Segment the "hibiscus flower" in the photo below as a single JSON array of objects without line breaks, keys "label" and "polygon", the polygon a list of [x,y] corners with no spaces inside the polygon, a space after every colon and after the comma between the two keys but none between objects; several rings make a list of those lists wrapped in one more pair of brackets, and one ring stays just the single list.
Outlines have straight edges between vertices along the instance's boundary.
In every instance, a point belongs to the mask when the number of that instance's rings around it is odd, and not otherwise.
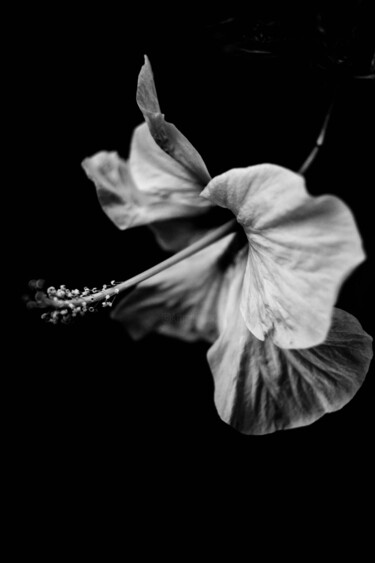
[{"label": "hibiscus flower", "polygon": [[352,315],[334,307],[340,287],[346,278],[365,258],[360,237],[352,213],[342,200],[332,195],[313,197],[307,191],[303,176],[280,166],[266,164],[232,169],[212,179],[200,155],[176,127],[166,121],[160,109],[150,63],[146,57],[138,79],[137,102],[146,121],[133,132],[128,160],[124,161],[116,152],[101,152],[84,160],[83,167],[96,186],[98,197],[104,211],[120,229],[148,224],[165,250],[179,252],[160,267],[116,287],[122,289],[142,280],[113,310],[112,317],[124,324],[130,335],[137,339],[154,332],[188,341],[205,340],[211,345],[207,355],[215,385],[215,403],[221,419],[243,433],[262,434],[309,424],[324,414],[341,408],[352,398],[364,380],[372,355],[371,338]]}]

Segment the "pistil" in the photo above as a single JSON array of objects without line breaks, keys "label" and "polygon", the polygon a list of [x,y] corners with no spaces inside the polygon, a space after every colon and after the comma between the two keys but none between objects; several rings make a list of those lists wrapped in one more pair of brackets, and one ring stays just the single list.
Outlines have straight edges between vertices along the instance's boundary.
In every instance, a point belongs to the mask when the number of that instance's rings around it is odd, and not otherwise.
[{"label": "pistil", "polygon": [[112,303],[111,298],[116,297],[120,293],[142,282],[193,255],[219,240],[231,232],[235,231],[238,225],[237,220],[233,219],[214,229],[197,241],[184,249],[163,261],[127,280],[118,283],[112,282],[108,288],[105,284],[101,290],[85,288],[81,293],[79,290],[70,290],[63,286],[58,289],[50,288],[45,292],[40,290],[36,284],[37,291],[35,295],[35,300],[29,300],[28,304],[30,308],[36,307],[52,309],[52,312],[43,314],[42,317],[46,320],[53,322],[60,320],[66,320],[72,316],[94,310],[93,306],[101,301],[103,306],[111,306]]}]

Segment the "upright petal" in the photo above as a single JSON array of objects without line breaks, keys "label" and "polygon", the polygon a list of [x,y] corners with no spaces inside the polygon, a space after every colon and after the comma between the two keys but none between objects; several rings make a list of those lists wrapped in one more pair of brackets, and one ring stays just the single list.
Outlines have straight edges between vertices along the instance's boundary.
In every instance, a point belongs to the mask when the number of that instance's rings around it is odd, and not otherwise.
[{"label": "upright petal", "polygon": [[279,166],[265,164],[242,169],[234,169],[215,178],[209,183],[202,195],[218,205],[231,209],[244,229],[249,242],[248,258],[241,299],[241,311],[247,327],[260,341],[270,336],[275,344],[283,348],[307,348],[322,343],[328,334],[333,308],[341,285],[352,270],[365,259],[360,237],[352,213],[342,200],[334,196],[311,197],[306,190],[304,180],[301,176]]},{"label": "upright petal", "polygon": [[238,253],[236,234],[230,234],[222,239],[181,262],[156,275],[148,280],[139,284],[136,289],[121,301],[112,314],[112,318],[120,321],[134,339],[138,339],[151,332],[155,332],[188,341],[205,340],[212,343],[218,335],[218,324],[222,307],[232,279],[232,273],[228,266],[231,261],[241,261],[241,270],[243,276],[245,265],[246,253]]},{"label": "upright petal", "polygon": [[268,337],[262,342],[249,332],[241,315],[237,315],[232,306],[232,299],[228,299],[230,304],[226,316],[227,322],[219,338],[208,351],[208,360],[215,380],[215,402],[220,418],[244,434],[265,434],[310,424],[325,414],[340,409],[351,400],[363,382],[372,357],[372,339],[363,329],[355,317],[339,309],[334,309],[332,326],[325,342],[314,348],[298,350],[287,350],[279,348]]},{"label": "upright petal", "polygon": [[[126,163],[115,153],[100,152],[82,162],[83,167],[96,186],[99,200],[106,214],[121,229],[139,225],[152,224],[152,229],[163,248],[169,251],[176,251],[191,243],[196,237],[196,228],[191,219],[206,213],[214,207],[210,202],[200,197],[200,193],[210,179],[207,169],[200,155],[189,142],[173,125],[166,122],[160,109],[150,63],[145,56],[145,63],[139,74],[137,93],[137,102],[147,122],[135,128],[132,138],[129,159]],[[177,218],[182,218],[181,224],[175,230]]]},{"label": "upright petal", "polygon": [[210,178],[207,168],[202,158],[196,150],[181,132],[172,124],[165,121],[164,114],[161,113],[156,91],[153,74],[149,60],[145,55],[145,62],[139,74],[137,92],[137,103],[143,114],[153,138],[158,145],[184,167],[190,174],[194,176],[197,182],[204,186],[209,182]]},{"label": "upright petal", "polygon": [[146,122],[135,129],[132,137],[129,160],[129,165],[132,175],[137,186],[141,191],[156,195],[162,198],[173,197],[178,198],[191,207],[206,208],[212,207],[212,204],[205,199],[200,197],[203,186],[189,170],[159,147],[154,140],[150,132]]}]

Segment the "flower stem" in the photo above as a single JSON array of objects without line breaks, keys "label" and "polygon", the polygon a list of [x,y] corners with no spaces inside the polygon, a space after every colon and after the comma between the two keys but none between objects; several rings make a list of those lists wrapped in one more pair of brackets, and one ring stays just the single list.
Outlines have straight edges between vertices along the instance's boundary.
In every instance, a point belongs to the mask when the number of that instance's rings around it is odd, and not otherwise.
[{"label": "flower stem", "polygon": [[318,137],[317,138],[314,147],[302,165],[299,170],[299,174],[304,175],[315,159],[320,149],[324,143],[326,132],[331,115],[334,103],[334,100],[330,106],[325,117],[323,124]]}]

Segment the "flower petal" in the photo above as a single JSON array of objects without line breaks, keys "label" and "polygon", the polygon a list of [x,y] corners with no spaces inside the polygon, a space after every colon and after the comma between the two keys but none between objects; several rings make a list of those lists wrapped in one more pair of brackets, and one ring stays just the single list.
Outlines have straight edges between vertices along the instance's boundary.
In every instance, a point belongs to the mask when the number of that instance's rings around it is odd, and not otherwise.
[{"label": "flower petal", "polygon": [[261,341],[271,334],[274,343],[283,348],[305,348],[318,345],[325,340],[330,326],[332,311],[340,286],[352,270],[365,259],[358,231],[351,211],[339,198],[332,196],[311,197],[306,190],[303,177],[279,166],[265,164],[242,169],[233,169],[213,179],[201,194],[217,205],[231,209],[244,229],[249,242],[248,259],[241,300],[241,311],[248,329]]},{"label": "flower petal", "polygon": [[[94,181],[103,210],[121,230],[134,226],[152,224],[152,229],[163,248],[169,251],[176,251],[193,242],[197,237],[195,224],[186,219],[207,213],[214,206],[199,194],[210,179],[207,169],[200,155],[183,135],[173,125],[166,122],[161,114],[150,64],[146,56],[145,63],[138,76],[137,102],[144,115],[146,122],[136,128],[133,134],[128,162],[123,161],[116,153],[101,152],[83,161],[82,165],[89,177]],[[176,218],[184,218],[176,231]],[[200,228],[199,235],[206,230]]]},{"label": "flower petal", "polygon": [[[136,289],[121,301],[112,314],[112,318],[121,321],[134,339],[138,339],[151,332],[155,332],[187,341],[205,340],[212,343],[218,335],[218,322],[221,305],[226,289],[230,286],[231,270],[226,267],[232,259],[241,260],[241,253],[238,253],[236,235],[232,233],[181,262],[139,284]],[[246,254],[242,251],[242,272],[244,272]]]},{"label": "flower petal", "polygon": [[210,180],[210,176],[206,166],[202,158],[196,150],[181,132],[172,124],[165,121],[164,116],[161,112],[157,96],[152,70],[148,57],[145,55],[145,62],[139,74],[137,92],[137,103],[143,114],[153,138],[160,148],[182,165],[195,179],[203,188]]},{"label": "flower petal", "polygon": [[184,204],[194,209],[199,213],[202,208],[207,209],[213,205],[200,195],[203,187],[189,170],[160,148],[153,139],[146,122],[135,129],[132,138],[129,161],[129,167],[134,180],[139,190],[164,198],[172,197],[179,200]]},{"label": "flower petal", "polygon": [[362,384],[368,370],[372,355],[372,338],[364,331],[355,317],[339,309],[334,309],[332,325],[326,341],[317,347],[299,350],[287,350],[279,348],[268,338],[261,342],[249,332],[242,317],[233,312],[232,299],[228,299],[227,323],[219,338],[210,349],[207,357],[215,380],[215,402],[220,418],[244,434],[265,434],[310,424],[325,414],[339,409],[349,402]]},{"label": "flower petal", "polygon": [[[95,183],[99,200],[104,211],[113,222],[121,229],[163,221],[178,217],[184,218],[198,215],[213,207],[208,201],[196,194],[200,188],[194,185],[183,167],[160,149],[153,140],[148,130],[147,125],[143,124],[134,131],[131,147],[130,158],[128,162],[121,159],[116,152],[100,152],[91,157],[84,160],[82,166],[87,174]],[[160,226],[161,233],[168,233],[170,229],[169,225],[165,224]],[[186,228],[181,235],[186,238],[191,229]],[[178,238],[174,246],[178,246]]]}]

